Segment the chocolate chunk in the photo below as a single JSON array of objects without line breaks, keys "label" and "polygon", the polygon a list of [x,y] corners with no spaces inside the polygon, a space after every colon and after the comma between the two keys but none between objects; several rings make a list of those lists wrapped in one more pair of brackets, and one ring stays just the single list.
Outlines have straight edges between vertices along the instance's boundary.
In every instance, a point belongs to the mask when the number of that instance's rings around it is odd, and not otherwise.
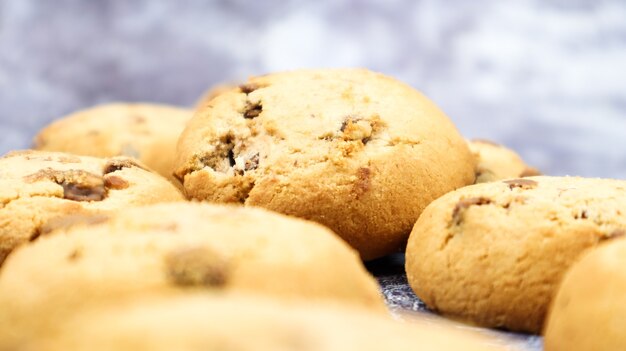
[{"label": "chocolate chunk", "polygon": [[228,151],[227,156],[229,162],[229,166],[232,167],[234,167],[236,164],[236,162],[233,149],[231,147]]},{"label": "chocolate chunk", "polygon": [[254,103],[249,103],[249,101],[243,114],[244,118],[249,119],[255,118],[259,116],[262,111],[262,106],[260,102]]},{"label": "chocolate chunk", "polygon": [[137,167],[146,170],[142,166],[130,159],[124,158],[119,158],[115,159],[108,161],[104,168],[103,172],[105,175],[113,172],[121,170],[125,168]]},{"label": "chocolate chunk", "polygon": [[244,169],[246,171],[253,170],[257,168],[259,163],[259,153],[257,152],[251,157],[247,159],[246,158]]},{"label": "chocolate chunk", "polygon": [[178,249],[166,256],[166,261],[167,273],[170,279],[175,285],[184,286],[190,286],[219,287],[223,286],[227,283],[228,273],[228,265],[226,260],[213,250],[207,247],[199,246]]},{"label": "chocolate chunk", "polygon": [[519,188],[526,189],[530,189],[535,188],[538,184],[536,181],[528,179],[513,179],[511,180],[507,180],[503,181],[503,183],[508,184],[510,189]]},{"label": "chocolate chunk", "polygon": [[490,204],[493,202],[491,199],[484,197],[473,197],[471,198],[461,199],[455,206],[452,213],[452,218],[454,223],[456,224],[460,223],[462,213],[468,208],[475,205],[478,206]]},{"label": "chocolate chunk", "polygon": [[62,186],[64,191],[64,198],[76,201],[99,201],[105,198],[106,192],[103,181],[101,177],[83,170],[74,170],[60,171],[48,168],[22,178],[27,182],[34,182],[44,180],[50,180]]},{"label": "chocolate chunk", "polygon": [[522,177],[538,176],[542,174],[541,173],[538,169],[531,167],[526,167],[519,176]]},{"label": "chocolate chunk", "polygon": [[574,216],[575,219],[587,219],[588,217],[587,211],[585,210],[583,210],[578,213],[577,212]]},{"label": "chocolate chunk", "polygon": [[64,198],[75,201],[99,201],[103,200],[106,194],[106,190],[103,184],[99,186],[94,186],[82,184],[72,183],[61,183],[64,191]]},{"label": "chocolate chunk", "polygon": [[254,91],[260,88],[257,84],[253,83],[247,83],[239,86],[239,90],[240,89],[242,93],[249,94]]},{"label": "chocolate chunk", "polygon": [[111,175],[104,177],[104,186],[111,189],[120,190],[128,188],[129,184],[126,180],[118,176]]}]

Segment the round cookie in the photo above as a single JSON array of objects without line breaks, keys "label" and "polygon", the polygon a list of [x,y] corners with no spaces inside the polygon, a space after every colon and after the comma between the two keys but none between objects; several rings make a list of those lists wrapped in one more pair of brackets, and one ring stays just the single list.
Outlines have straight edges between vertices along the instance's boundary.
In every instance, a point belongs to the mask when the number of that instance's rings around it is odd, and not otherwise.
[{"label": "round cookie", "polygon": [[248,83],[218,96],[197,112],[187,126],[178,143],[176,175],[183,183],[188,198],[217,202],[231,202],[263,207],[279,212],[316,221],[329,227],[355,248],[366,261],[402,249],[411,227],[427,204],[444,193],[474,182],[474,160],[465,142],[449,119],[431,102],[417,91],[391,78],[362,69],[329,69],[325,70],[304,70],[273,74],[250,79]]},{"label": "round cookie", "polygon": [[444,314],[473,322],[485,326],[537,333],[541,331],[547,308],[563,274],[582,252],[604,240],[619,234],[626,226],[626,181],[613,180],[541,176],[472,185],[447,194],[430,204],[416,223],[409,239],[406,251],[406,270],[409,283],[418,296],[431,308]]},{"label": "round cookie", "polygon": [[16,245],[33,240],[46,231],[46,223],[58,217],[73,214],[88,214],[108,212],[128,207],[170,201],[180,201],[185,199],[177,188],[160,176],[144,169],[132,159],[124,157],[105,159],[78,156],[62,153],[38,151],[11,152],[0,159],[0,265]]},{"label": "round cookie", "polygon": [[468,140],[468,145],[473,154],[476,159],[476,183],[480,183],[491,182],[499,180],[540,175],[540,172],[536,169],[527,165],[516,152],[502,145],[494,143],[490,141],[481,139],[476,139],[472,140]]},{"label": "round cookie", "polygon": [[62,332],[50,338],[41,337],[26,341],[19,350],[71,350],[168,351],[223,350],[252,351],[262,350],[283,351],[303,350],[312,351],[359,351],[392,350],[399,351],[428,350],[433,351],[442,350],[501,350],[488,339],[467,331],[463,331],[444,325],[435,325],[423,323],[402,323],[382,316],[341,307],[318,304],[294,304],[268,300],[250,296],[230,296],[189,295],[174,297],[153,297],[116,306],[108,306],[79,314],[76,318],[63,323]]},{"label": "round cookie", "polygon": [[319,224],[285,216],[262,209],[182,202],[124,210],[98,222],[62,228],[30,245],[18,249],[8,259],[0,274],[0,307],[5,319],[0,318],[0,329],[26,331],[29,338],[38,331],[51,329],[70,310],[83,308],[88,305],[117,301],[120,297],[172,290],[245,291],[274,296],[281,299],[332,300],[381,312],[386,310],[378,285],[365,269],[357,253],[329,230]]},{"label": "round cookie", "polygon": [[136,158],[165,177],[178,184],[177,180],[172,176],[176,143],[187,122],[193,116],[193,111],[166,105],[148,104],[114,103],[102,105],[79,111],[53,122],[38,133],[34,140],[34,148],[40,150],[66,152],[79,155],[102,157],[111,157],[121,155]]},{"label": "round cookie", "polygon": [[[558,350],[626,350],[626,336],[623,331],[626,320],[626,242],[623,238],[606,243],[584,255],[565,275],[552,304],[546,323],[545,336],[544,340],[545,350],[551,351]],[[626,235],[626,231],[621,231],[620,236]]]}]

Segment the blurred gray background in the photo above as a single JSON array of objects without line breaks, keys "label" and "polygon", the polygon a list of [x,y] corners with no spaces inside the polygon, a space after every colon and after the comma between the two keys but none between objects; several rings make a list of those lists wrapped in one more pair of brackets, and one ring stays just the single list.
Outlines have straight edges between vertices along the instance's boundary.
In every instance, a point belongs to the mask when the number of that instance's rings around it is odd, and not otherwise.
[{"label": "blurred gray background", "polygon": [[432,98],[451,118],[467,137],[489,138],[517,149],[527,161],[547,173],[626,178],[626,1],[616,0],[506,1],[365,0],[303,1],[85,0],[0,0],[0,153],[29,146],[32,136],[45,124],[75,110],[110,101],[147,101],[191,106],[208,87],[221,82],[241,80],[250,75],[303,67],[361,66],[386,73],[408,83]]}]

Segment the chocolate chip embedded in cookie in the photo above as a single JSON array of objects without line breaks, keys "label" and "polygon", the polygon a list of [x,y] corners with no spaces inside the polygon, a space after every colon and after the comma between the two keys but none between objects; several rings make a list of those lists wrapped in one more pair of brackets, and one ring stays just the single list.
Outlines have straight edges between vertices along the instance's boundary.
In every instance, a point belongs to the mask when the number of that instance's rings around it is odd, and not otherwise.
[{"label": "chocolate chip embedded in cookie", "polygon": [[[382,313],[387,312],[378,285],[365,269],[357,253],[328,229],[318,224],[261,209],[183,202],[126,209],[92,221],[79,219],[77,226],[58,224],[57,230],[29,245],[16,250],[5,264],[0,279],[0,341],[3,330],[30,340],[41,332],[54,330],[59,321],[82,309],[119,302],[125,299],[156,293],[184,292],[189,293],[202,291],[208,293],[237,291],[275,297],[281,301],[298,300],[333,302]],[[4,315],[10,316],[10,321],[3,320]]]},{"label": "chocolate chip embedded in cookie", "polygon": [[319,222],[329,227],[360,252],[362,259],[373,259],[401,249],[414,222],[428,203],[447,192],[474,182],[474,160],[465,142],[448,118],[419,92],[391,78],[365,70],[355,69],[305,70],[272,74],[255,78],[237,88],[221,93],[198,110],[179,139],[176,172],[190,198],[218,202],[230,202],[263,207],[279,212]]},{"label": "chocolate chip embedded in cookie", "polygon": [[40,131],[34,140],[34,147],[39,150],[67,152],[80,155],[102,157],[126,156],[135,158],[165,177],[177,183],[172,174],[176,142],[186,123],[191,118],[193,111],[164,105],[146,104],[127,104],[117,103],[98,106],[71,114],[54,122]]},{"label": "chocolate chip embedded in cookie", "polygon": [[[546,351],[573,350],[589,351],[602,350],[626,350],[626,336],[623,332],[622,327],[626,310],[626,243],[623,237],[614,241],[610,241],[584,255],[565,275],[559,287],[551,307],[544,332],[545,338],[545,347]],[[623,235],[626,231],[622,229],[613,231]]]},{"label": "chocolate chip embedded in cookie", "polygon": [[513,178],[535,176],[542,174],[536,169],[527,165],[516,152],[504,146],[488,140],[480,139],[468,140],[468,145],[476,159],[476,183],[490,182],[504,179]]},{"label": "chocolate chip embedded in cookie", "polygon": [[48,221],[66,215],[103,213],[133,206],[166,201],[183,200],[182,194],[172,185],[160,176],[144,169],[131,159],[125,158],[101,159],[89,157],[81,157],[60,153],[39,151],[11,152],[0,159],[0,263],[16,245],[38,238]]},{"label": "chocolate chip embedded in cookie", "polygon": [[541,331],[547,309],[563,274],[583,251],[609,239],[619,237],[626,227],[626,181],[613,180],[539,176],[473,185],[448,193],[430,204],[416,223],[409,239],[406,251],[406,270],[409,283],[418,296],[433,310],[485,326],[537,333]]}]

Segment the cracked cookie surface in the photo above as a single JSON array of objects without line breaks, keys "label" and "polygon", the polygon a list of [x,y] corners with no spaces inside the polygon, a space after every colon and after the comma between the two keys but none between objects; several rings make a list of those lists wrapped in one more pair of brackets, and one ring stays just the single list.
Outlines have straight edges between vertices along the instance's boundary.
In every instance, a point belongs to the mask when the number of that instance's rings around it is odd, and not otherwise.
[{"label": "cracked cookie surface", "polygon": [[193,111],[166,105],[146,104],[113,103],[98,106],[76,112],[53,122],[41,130],[34,139],[34,148],[39,150],[65,152],[80,155],[99,157],[130,156],[137,159],[163,176],[178,184],[177,180],[172,175],[177,140],[184,128],[186,123],[193,116]]},{"label": "cracked cookie surface", "polygon": [[393,79],[365,70],[350,69],[285,72],[252,78],[249,82],[216,97],[195,113],[178,143],[176,175],[183,183],[187,196],[194,199],[222,202],[231,202],[263,207],[279,212],[316,221],[329,227],[360,252],[363,259],[374,259],[402,248],[413,224],[425,206],[440,195],[474,182],[474,160],[465,142],[447,117],[420,93]]},{"label": "cracked cookie surface", "polygon": [[537,333],[541,331],[548,305],[563,274],[582,252],[605,240],[618,236],[626,229],[626,181],[603,179],[540,176],[472,185],[447,194],[430,204],[416,223],[409,239],[406,252],[406,270],[409,283],[418,296],[432,309],[447,315],[471,321],[481,325]]},{"label": "cracked cookie surface", "polygon": [[491,182],[511,178],[535,176],[542,175],[536,168],[527,165],[517,153],[511,149],[499,144],[483,139],[475,139],[473,140],[468,140],[468,145],[473,154],[476,159],[476,183],[480,183]]},{"label": "cracked cookie surface", "polygon": [[180,202],[130,209],[72,226],[59,225],[55,232],[15,251],[8,259],[0,274],[0,330],[13,331],[27,339],[42,330],[49,330],[76,306],[85,307],[90,304],[113,303],[126,296],[142,296],[149,293],[175,291],[246,291],[287,300],[296,299],[331,301],[379,312],[386,310],[378,285],[365,269],[357,253],[328,229],[318,224],[260,209],[231,206]]},{"label": "cracked cookie surface", "polygon": [[88,214],[113,211],[118,209],[159,202],[183,200],[183,196],[174,186],[160,176],[144,169],[131,159],[123,157],[105,159],[77,156],[63,153],[39,151],[20,151],[7,154],[0,159],[0,264],[13,248],[39,236],[47,222],[61,216],[76,214]]},{"label": "cracked cookie surface", "polygon": [[546,322],[545,337],[545,351],[562,351],[575,350],[584,351],[607,350],[626,350],[626,336],[624,332],[624,316],[626,316],[626,256],[626,229],[619,234],[622,238],[610,241],[584,255],[565,275],[556,295]]}]

